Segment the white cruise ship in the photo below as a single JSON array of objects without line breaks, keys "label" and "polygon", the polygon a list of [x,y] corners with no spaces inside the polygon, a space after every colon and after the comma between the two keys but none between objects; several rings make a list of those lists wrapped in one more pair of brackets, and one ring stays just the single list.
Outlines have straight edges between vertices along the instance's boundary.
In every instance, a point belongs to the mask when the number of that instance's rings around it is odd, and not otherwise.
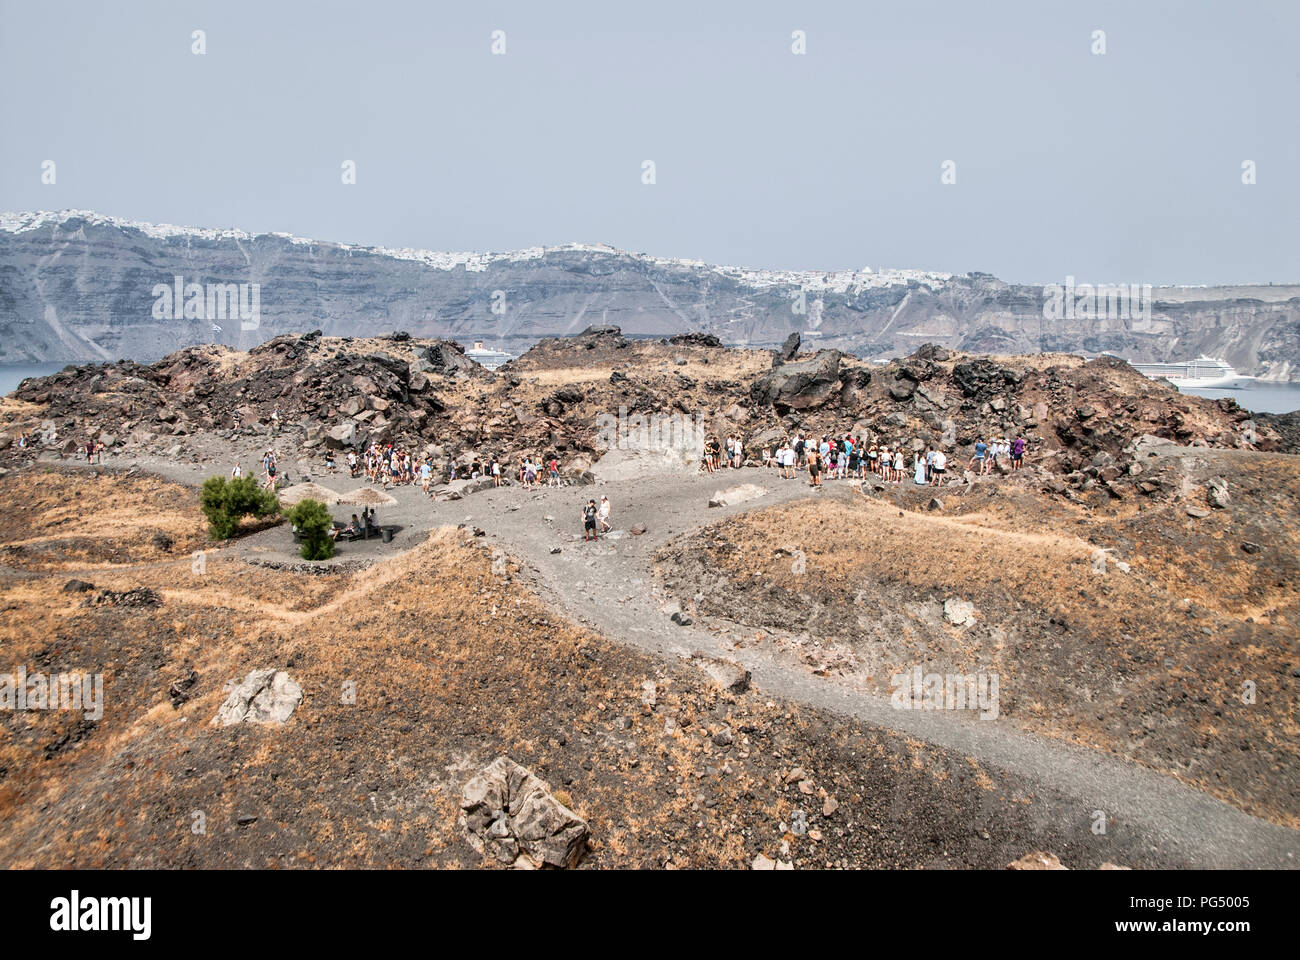
[{"label": "white cruise ship", "polygon": [[465,355],[489,370],[494,370],[506,362],[514,358],[513,354],[484,347],[483,342],[475,342],[473,348],[465,351]]},{"label": "white cruise ship", "polygon": [[1132,363],[1133,368],[1153,379],[1165,378],[1181,389],[1194,388],[1228,388],[1254,378],[1239,374],[1224,360],[1202,356],[1194,360],[1166,363]]}]

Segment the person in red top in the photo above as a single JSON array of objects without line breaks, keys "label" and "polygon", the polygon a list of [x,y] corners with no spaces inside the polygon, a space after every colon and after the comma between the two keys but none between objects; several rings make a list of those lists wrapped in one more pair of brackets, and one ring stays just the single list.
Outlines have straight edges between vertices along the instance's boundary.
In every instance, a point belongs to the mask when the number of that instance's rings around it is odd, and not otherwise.
[{"label": "person in red top", "polygon": [[559,470],[558,459],[553,456],[548,463],[548,485],[553,486],[559,486]]}]

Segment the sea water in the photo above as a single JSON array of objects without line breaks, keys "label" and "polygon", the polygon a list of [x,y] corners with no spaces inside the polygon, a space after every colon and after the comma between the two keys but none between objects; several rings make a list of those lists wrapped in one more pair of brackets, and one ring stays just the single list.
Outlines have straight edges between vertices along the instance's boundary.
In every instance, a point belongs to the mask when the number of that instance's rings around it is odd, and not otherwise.
[{"label": "sea water", "polygon": [[1300,410],[1300,382],[1274,382],[1258,380],[1245,380],[1231,389],[1219,388],[1190,388],[1181,392],[1214,399],[1231,396],[1242,408],[1259,413],[1287,413]]},{"label": "sea water", "polygon": [[32,377],[41,377],[50,375],[63,369],[69,363],[63,362],[55,363],[38,363],[0,364],[0,396],[6,396],[15,390],[23,380]]}]

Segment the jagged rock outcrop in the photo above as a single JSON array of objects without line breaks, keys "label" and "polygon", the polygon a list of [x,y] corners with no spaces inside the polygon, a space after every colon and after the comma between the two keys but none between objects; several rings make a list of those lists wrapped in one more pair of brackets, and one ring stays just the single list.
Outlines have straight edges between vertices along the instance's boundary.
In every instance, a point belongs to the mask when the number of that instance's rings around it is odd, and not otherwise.
[{"label": "jagged rock outcrop", "polygon": [[669,337],[669,343],[676,345],[687,345],[714,348],[719,348],[723,346],[722,341],[716,335],[697,332],[690,332]]},{"label": "jagged rock outcrop", "polygon": [[801,335],[796,331],[789,334],[779,349],[774,362],[774,366],[792,361],[797,355],[800,349],[801,343]]},{"label": "jagged rock outcrop", "polygon": [[781,364],[759,378],[750,388],[750,398],[754,403],[773,407],[782,414],[792,411],[807,411],[820,407],[837,394],[840,388],[840,373],[841,353],[835,350],[824,350],[808,360]]},{"label": "jagged rock outcrop", "polygon": [[420,371],[446,375],[452,375],[462,372],[469,372],[479,365],[466,357],[464,349],[460,344],[450,341],[439,341],[425,349],[421,354],[421,358],[425,363],[420,365]]},{"label": "jagged rock outcrop", "polygon": [[552,794],[549,785],[507,757],[498,757],[464,786],[461,801],[462,817],[468,840],[475,850],[505,864],[514,864],[522,855],[535,867],[571,868],[577,866],[586,850],[589,829],[587,823]]},{"label": "jagged rock outcrop", "polygon": [[[129,362],[74,367],[25,382],[15,394],[24,402],[0,417],[0,458],[5,464],[71,456],[90,433],[114,454],[166,456],[201,463],[228,456],[237,414],[241,442],[251,435],[271,440],[273,410],[281,412],[275,442],[297,479],[320,462],[321,454],[391,441],[443,470],[453,459],[460,470],[494,455],[511,476],[525,457],[557,462],[566,481],[695,469],[707,435],[741,434],[750,453],[801,429],[805,436],[852,433],[913,451],[932,446],[965,459],[977,440],[1023,437],[1031,470],[1024,480],[1057,495],[1167,496],[1171,493],[1141,474],[1140,451],[1153,442],[1277,451],[1281,440],[1270,419],[1253,417],[1233,402],[1186,396],[1111,357],[1087,361],[1068,355],[995,358],[957,354],[932,344],[889,364],[871,365],[833,350],[764,369],[772,354],[646,339],[630,340],[606,327],[577,337],[545,340],[494,374],[460,363],[461,351],[428,340],[369,340],[290,334],[243,354],[210,344],[181,351],[151,365]],[[719,370],[716,377],[683,376],[678,360]],[[450,362],[434,372],[429,354]],[[22,431],[29,437],[24,451],[13,441]]]}]

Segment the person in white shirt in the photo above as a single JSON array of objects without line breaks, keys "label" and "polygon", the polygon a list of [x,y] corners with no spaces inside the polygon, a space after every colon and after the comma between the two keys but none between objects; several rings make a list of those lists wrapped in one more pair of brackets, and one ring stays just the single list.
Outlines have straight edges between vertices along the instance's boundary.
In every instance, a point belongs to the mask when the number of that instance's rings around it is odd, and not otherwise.
[{"label": "person in white shirt", "polygon": [[603,496],[599,508],[599,518],[601,526],[601,532],[608,532],[611,528],[610,520],[611,508],[608,498]]},{"label": "person in white shirt", "polygon": [[239,463],[237,462],[232,469],[231,474],[232,479],[237,479],[242,477],[242,469]]},{"label": "person in white shirt", "polygon": [[940,450],[935,450],[931,468],[931,485],[936,486],[942,486],[946,467],[946,455]]}]

